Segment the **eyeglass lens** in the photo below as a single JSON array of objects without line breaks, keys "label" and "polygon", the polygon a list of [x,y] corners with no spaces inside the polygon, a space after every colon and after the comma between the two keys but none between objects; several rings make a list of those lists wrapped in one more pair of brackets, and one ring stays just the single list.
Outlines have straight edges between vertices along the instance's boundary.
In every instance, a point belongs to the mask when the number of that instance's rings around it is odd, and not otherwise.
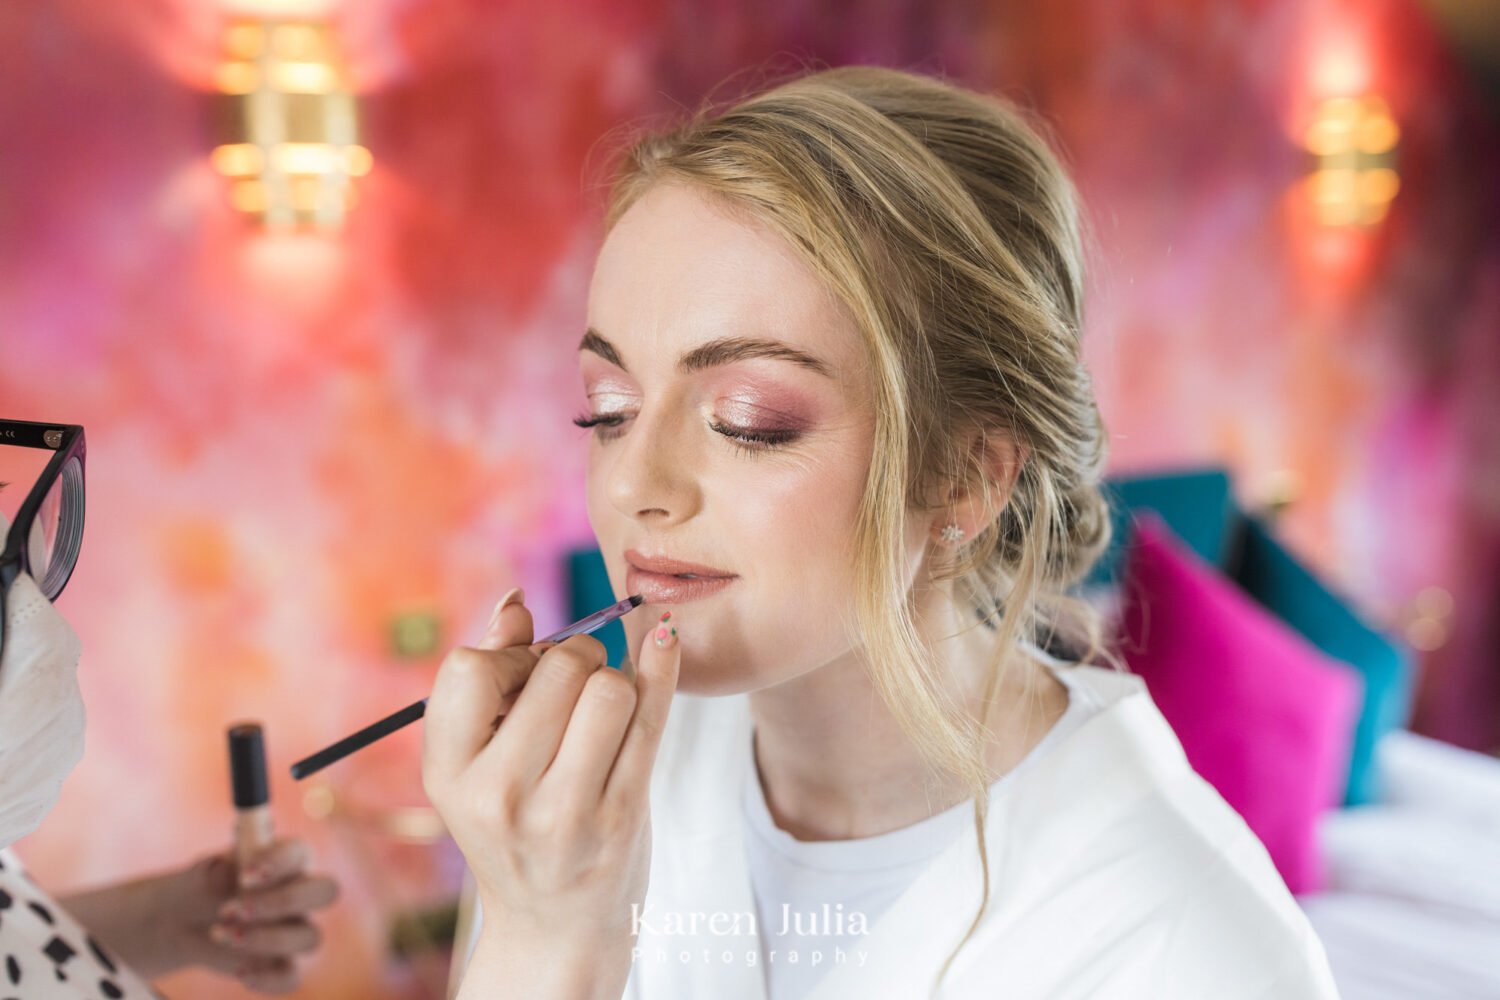
[{"label": "eyeglass lens", "polygon": [[[30,573],[44,595],[50,599],[56,596],[69,575],[70,563],[77,553],[77,528],[81,528],[78,506],[82,490],[82,469],[78,459],[69,460],[49,487],[33,520],[26,540],[26,552]],[[15,523],[21,505],[45,466],[47,452],[5,447],[0,479],[10,484],[0,493],[0,511],[4,512],[7,523]],[[44,460],[38,464],[32,456]]]},{"label": "eyeglass lens", "polygon": [[57,553],[63,505],[64,479],[60,475],[51,485],[32,524],[28,542],[28,550],[31,572],[39,584],[44,584]]}]

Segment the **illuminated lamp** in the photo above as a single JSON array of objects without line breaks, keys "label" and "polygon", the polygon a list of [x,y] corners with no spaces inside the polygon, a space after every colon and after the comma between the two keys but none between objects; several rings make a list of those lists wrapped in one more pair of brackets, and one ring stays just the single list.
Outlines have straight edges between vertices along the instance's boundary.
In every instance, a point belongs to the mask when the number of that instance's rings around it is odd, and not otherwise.
[{"label": "illuminated lamp", "polygon": [[224,59],[215,76],[221,102],[217,122],[218,142],[211,154],[212,166],[229,181],[229,203],[271,229],[337,228],[354,201],[353,180],[371,171],[372,154],[359,141],[357,102],[348,88],[331,29],[326,23],[306,21],[241,20],[231,23],[224,33]]},{"label": "illuminated lamp", "polygon": [[1401,133],[1385,101],[1376,95],[1359,97],[1337,97],[1322,101],[1315,109],[1314,118],[1304,134],[1303,145],[1311,158],[1307,188],[1317,220],[1327,227],[1371,227],[1383,220],[1400,186],[1395,159]]}]

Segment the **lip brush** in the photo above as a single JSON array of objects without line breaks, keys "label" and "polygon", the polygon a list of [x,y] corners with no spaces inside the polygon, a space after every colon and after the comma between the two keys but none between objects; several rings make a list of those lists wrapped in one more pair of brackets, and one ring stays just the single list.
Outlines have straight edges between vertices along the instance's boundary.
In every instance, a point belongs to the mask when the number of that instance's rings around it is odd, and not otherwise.
[{"label": "lip brush", "polygon": [[[298,781],[423,717],[428,699],[424,698],[291,765],[291,776]],[[591,632],[619,618],[642,603],[645,598],[637,594],[592,614],[536,642],[557,642],[576,634]]]}]

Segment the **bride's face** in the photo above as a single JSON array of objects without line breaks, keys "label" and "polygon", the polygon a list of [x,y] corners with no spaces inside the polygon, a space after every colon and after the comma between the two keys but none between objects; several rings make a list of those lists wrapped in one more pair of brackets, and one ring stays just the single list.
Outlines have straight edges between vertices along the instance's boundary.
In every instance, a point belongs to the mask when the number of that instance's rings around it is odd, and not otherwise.
[{"label": "bride's face", "polygon": [[[733,218],[692,187],[664,182],[653,186],[618,220],[599,253],[589,293],[588,330],[578,357],[590,415],[600,419],[588,448],[587,508],[616,596],[643,593],[646,602],[622,620],[633,659],[664,611],[671,611],[684,647],[679,692],[726,695],[770,686],[814,669],[850,650],[851,638],[839,626],[851,609],[853,527],[871,456],[873,434],[872,388],[855,322],[786,243],[769,230]],[[670,559],[696,564],[727,580],[694,582],[631,568],[642,559]]]}]

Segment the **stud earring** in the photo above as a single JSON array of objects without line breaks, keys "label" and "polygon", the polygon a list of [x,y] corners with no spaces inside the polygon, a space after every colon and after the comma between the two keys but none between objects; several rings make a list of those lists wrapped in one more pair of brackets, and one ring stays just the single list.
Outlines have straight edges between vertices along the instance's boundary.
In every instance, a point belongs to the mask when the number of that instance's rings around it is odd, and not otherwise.
[{"label": "stud earring", "polygon": [[951,522],[942,529],[941,537],[944,542],[954,543],[964,538],[965,530],[959,527],[956,522]]}]

